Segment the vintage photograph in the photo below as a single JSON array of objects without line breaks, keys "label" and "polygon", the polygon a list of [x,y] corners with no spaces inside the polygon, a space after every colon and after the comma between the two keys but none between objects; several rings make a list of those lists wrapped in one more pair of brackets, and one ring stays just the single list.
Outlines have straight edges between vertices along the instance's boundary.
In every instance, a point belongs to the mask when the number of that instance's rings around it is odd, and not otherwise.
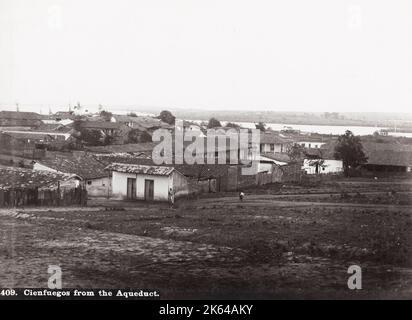
[{"label": "vintage photograph", "polygon": [[[0,300],[61,299],[183,300],[412,299],[412,2],[408,0],[288,0],[106,0],[0,0]],[[206,305],[203,309],[166,304],[157,311],[160,315],[231,314],[253,315],[255,304]]]}]

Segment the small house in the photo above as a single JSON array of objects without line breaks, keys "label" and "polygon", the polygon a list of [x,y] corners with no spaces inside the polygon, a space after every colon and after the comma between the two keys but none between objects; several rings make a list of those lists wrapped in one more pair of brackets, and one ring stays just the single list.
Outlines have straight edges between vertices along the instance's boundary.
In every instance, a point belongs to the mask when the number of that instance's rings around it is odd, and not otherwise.
[{"label": "small house", "polygon": [[175,197],[189,194],[189,184],[187,178],[173,167],[145,165],[118,163],[114,163],[105,168],[112,172],[112,197],[120,199],[135,200],[158,201],[168,201],[169,197],[169,190],[172,189]]},{"label": "small house", "polygon": [[307,174],[338,174],[343,172],[343,164],[342,160],[334,159],[332,150],[328,149],[320,149],[306,148],[303,153],[304,158],[302,168]]},{"label": "small house", "polygon": [[98,161],[92,156],[79,152],[73,155],[65,155],[59,154],[52,157],[33,161],[33,169],[39,171],[45,171],[69,174],[73,174],[81,178],[83,184],[87,191],[89,197],[109,197],[111,192],[111,179],[108,172],[104,170],[105,165]]},{"label": "small house", "polygon": [[260,138],[260,152],[263,153],[286,153],[288,150],[293,144],[292,140],[285,138],[284,138],[279,135],[272,132],[264,132],[266,133],[261,133]]}]

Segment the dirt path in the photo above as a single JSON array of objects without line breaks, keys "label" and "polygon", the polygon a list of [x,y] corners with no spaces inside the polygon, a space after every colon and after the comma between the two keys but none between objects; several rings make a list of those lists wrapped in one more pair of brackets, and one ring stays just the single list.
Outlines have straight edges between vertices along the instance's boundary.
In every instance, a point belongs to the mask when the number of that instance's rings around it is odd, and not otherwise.
[{"label": "dirt path", "polygon": [[[399,252],[399,256],[407,256],[401,249],[410,249],[410,214],[412,206],[329,202],[327,198],[332,192],[323,195],[308,193],[290,195],[280,194],[249,194],[242,203],[235,194],[218,198],[206,198],[178,203],[175,209],[168,209],[166,204],[150,204],[138,202],[96,201],[91,207],[0,209],[0,234],[2,238],[0,249],[0,287],[45,287],[48,279],[47,268],[49,264],[61,266],[63,271],[63,285],[68,287],[111,288],[127,287],[160,289],[165,298],[229,297],[234,298],[275,298],[388,297],[399,298],[412,296],[412,273],[408,263],[400,264],[393,259],[396,255],[382,255]],[[353,264],[360,264],[364,271],[364,289],[356,294],[347,288],[347,267]],[[296,201],[300,196],[308,197],[309,201]],[[323,196],[322,202],[311,201]],[[386,194],[373,191],[372,194]]]},{"label": "dirt path", "polygon": [[[278,207],[295,207],[318,206],[347,207],[367,208],[388,209],[392,209],[397,210],[401,209],[412,210],[412,206],[410,205],[375,204],[364,204],[341,202],[298,201],[294,201],[295,198],[300,196],[295,195],[291,196],[281,195],[249,195],[241,202],[238,197],[231,197],[219,198],[217,202],[216,199],[199,199],[194,202],[187,203],[187,207],[195,205],[199,206],[204,205],[214,206],[223,205],[253,206]],[[278,200],[279,198],[283,199],[290,196],[291,200]],[[318,196],[311,194],[305,194],[304,197],[313,196]]]}]

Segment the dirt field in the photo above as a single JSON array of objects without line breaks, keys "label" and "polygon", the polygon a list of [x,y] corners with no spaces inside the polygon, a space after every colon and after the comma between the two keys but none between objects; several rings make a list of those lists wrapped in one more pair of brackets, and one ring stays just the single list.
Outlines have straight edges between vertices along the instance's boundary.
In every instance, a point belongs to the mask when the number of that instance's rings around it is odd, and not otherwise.
[{"label": "dirt field", "polygon": [[[47,287],[48,265],[60,265],[63,271],[63,288],[136,288],[159,289],[162,298],[406,298],[412,298],[412,207],[410,200],[412,181],[368,180],[358,179],[304,186],[288,185],[275,185],[247,191],[245,200],[241,203],[235,194],[227,193],[219,196],[178,202],[175,209],[169,209],[165,204],[127,203],[112,201],[92,201],[87,208],[0,209],[0,236],[2,240],[0,248],[0,287]],[[347,270],[350,265],[362,266],[362,290],[352,291],[347,288]]]}]

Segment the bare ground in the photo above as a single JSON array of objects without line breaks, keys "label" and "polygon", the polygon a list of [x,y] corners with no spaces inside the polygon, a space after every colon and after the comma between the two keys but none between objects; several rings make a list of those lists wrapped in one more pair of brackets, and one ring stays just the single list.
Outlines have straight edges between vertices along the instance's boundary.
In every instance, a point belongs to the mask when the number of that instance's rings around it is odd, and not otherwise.
[{"label": "bare ground", "polygon": [[[80,208],[52,208],[0,209],[0,266],[0,287],[47,287],[47,265],[60,265],[63,271],[63,286],[67,288],[135,288],[159,289],[162,298],[390,298],[412,298],[412,208],[409,204],[410,181],[380,181],[356,180],[320,184],[315,186],[266,186],[262,189],[248,190],[245,201],[240,202],[235,194],[228,193],[215,199],[211,197],[178,203],[174,210],[162,204],[128,203],[108,201],[91,201],[96,207]],[[361,265],[363,274],[363,290],[349,291],[347,269],[352,264]]]}]

